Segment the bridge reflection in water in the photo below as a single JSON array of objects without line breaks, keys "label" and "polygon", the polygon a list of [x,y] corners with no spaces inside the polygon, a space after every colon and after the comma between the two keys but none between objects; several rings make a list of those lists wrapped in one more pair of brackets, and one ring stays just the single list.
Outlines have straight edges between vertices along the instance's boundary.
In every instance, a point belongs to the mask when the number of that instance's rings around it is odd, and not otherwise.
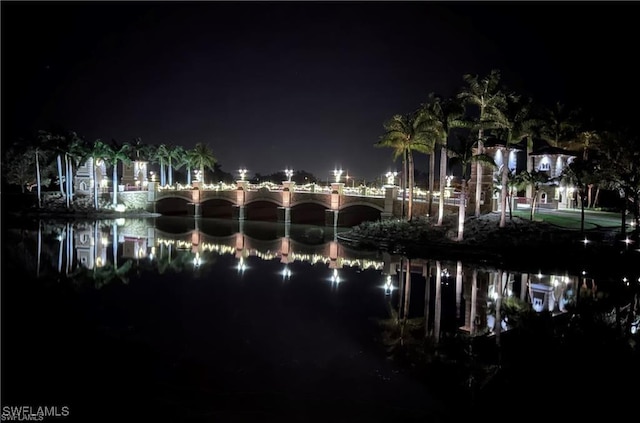
[{"label": "bridge reflection in water", "polygon": [[[232,255],[236,260],[237,271],[241,274],[249,269],[247,262],[250,257],[282,263],[282,279],[293,284],[298,277],[306,277],[291,271],[290,265],[298,261],[326,267],[326,279],[337,287],[350,281],[341,274],[346,267],[375,272],[380,275],[371,282],[380,286],[380,292],[396,308],[398,317],[425,319],[425,332],[437,342],[443,333],[453,331],[476,335],[484,334],[495,335],[498,341],[500,333],[511,328],[510,313],[514,304],[526,304],[537,312],[548,312],[554,315],[565,313],[578,285],[590,287],[596,282],[591,279],[566,273],[536,274],[517,272],[507,269],[480,267],[457,260],[431,260],[427,258],[409,259],[398,254],[356,251],[337,241],[335,229],[321,227],[271,223],[255,224],[251,222],[180,218],[166,224],[160,219],[133,219],[60,224],[40,222],[36,237],[36,276],[49,276],[53,273],[71,275],[80,269],[93,270],[111,268],[115,271],[150,265],[160,267],[172,263],[179,272],[196,273],[217,257]],[[47,260],[41,259],[46,253],[50,256]]]}]

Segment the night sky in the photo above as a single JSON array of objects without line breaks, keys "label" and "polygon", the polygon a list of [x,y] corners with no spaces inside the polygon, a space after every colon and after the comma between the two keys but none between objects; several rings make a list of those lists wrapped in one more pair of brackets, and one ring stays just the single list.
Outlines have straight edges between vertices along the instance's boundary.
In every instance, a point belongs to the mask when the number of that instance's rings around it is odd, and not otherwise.
[{"label": "night sky", "polygon": [[[311,172],[323,180],[337,165],[356,177],[370,180],[393,168],[400,169],[400,162],[393,163],[390,150],[372,147],[383,131],[382,123],[394,114],[411,112],[432,92],[451,97],[463,84],[463,73],[486,75],[492,69],[501,69],[505,86],[547,104],[559,101],[602,113],[631,115],[630,99],[639,98],[635,61],[638,53],[635,2],[322,2],[30,2],[2,2],[2,142],[54,125],[74,130],[88,139],[129,141],[137,137],[150,144],[177,144],[191,148],[198,142],[209,143],[224,171],[233,172],[243,165],[252,173],[268,174],[290,167]],[[427,161],[424,155],[417,160],[416,166],[425,170]]]}]

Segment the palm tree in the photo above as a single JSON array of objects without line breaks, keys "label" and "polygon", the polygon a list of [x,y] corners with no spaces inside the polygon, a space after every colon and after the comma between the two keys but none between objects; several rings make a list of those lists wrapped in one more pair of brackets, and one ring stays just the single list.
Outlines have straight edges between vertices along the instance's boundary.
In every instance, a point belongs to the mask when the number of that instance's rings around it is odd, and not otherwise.
[{"label": "palm tree", "polygon": [[542,124],[540,134],[542,138],[554,147],[560,147],[564,144],[570,143],[573,140],[577,126],[578,111],[569,109],[563,103],[556,102],[553,107],[544,109],[541,116]]},{"label": "palm tree", "polygon": [[476,140],[471,136],[460,136],[458,139],[459,143],[448,146],[448,153],[451,158],[450,165],[460,165],[462,173],[461,178],[461,193],[459,201],[458,230],[457,241],[463,241],[464,225],[466,216],[467,186],[469,167],[474,164],[479,163],[490,166],[496,167],[494,160],[489,156],[483,153],[478,153],[474,154],[476,144]]},{"label": "palm tree", "polygon": [[194,165],[194,157],[193,150],[184,150],[184,151],[176,166],[179,168],[185,165],[186,169],[186,176],[187,178],[186,183],[190,186],[192,182],[192,172]]},{"label": "palm tree", "polygon": [[414,188],[414,174],[413,151],[419,152],[427,154],[433,151],[435,144],[433,133],[430,129],[427,117],[423,110],[418,110],[414,112],[406,115],[395,115],[388,121],[384,124],[385,132],[374,146],[377,147],[389,147],[394,149],[393,156],[394,160],[402,155],[407,157],[407,169],[408,179],[407,184],[409,188],[409,199],[407,211],[407,220],[412,221],[413,190]]},{"label": "palm tree", "polygon": [[[500,70],[492,70],[488,75],[479,80],[478,75],[464,74],[463,79],[467,86],[460,91],[457,96],[466,106],[474,106],[478,108],[478,115],[475,121],[477,129],[477,146],[478,154],[484,154],[484,149],[483,145],[484,137],[484,130],[494,128],[506,127],[507,121],[502,112],[506,104],[505,96],[499,88],[500,76]],[[481,199],[483,170],[479,161],[476,166],[475,217],[480,216],[480,203]]]},{"label": "palm tree", "polygon": [[598,143],[597,150],[601,160],[600,170],[603,174],[602,178],[612,187],[616,188],[620,193],[622,202],[621,213],[621,233],[626,234],[626,214],[628,206],[632,206],[633,213],[636,227],[640,227],[640,165],[640,141],[637,134],[632,132],[627,128],[622,128],[612,132],[603,133],[603,142]]},{"label": "palm tree", "polygon": [[[453,129],[465,127],[466,123],[462,119],[464,112],[464,107],[456,98],[442,98],[431,93],[427,101],[423,107],[430,123],[430,127],[436,137],[437,141],[440,145],[439,195],[438,226],[442,225],[444,213],[444,195],[446,182],[447,164],[447,146],[449,135]],[[434,171],[435,166],[431,166],[429,171]]]},{"label": "palm tree", "polygon": [[125,143],[123,144],[119,144],[113,139],[111,143],[106,150],[106,159],[113,168],[112,176],[113,190],[113,194],[112,203],[114,207],[117,205],[118,174],[118,163],[121,162],[128,164],[131,162],[129,155],[130,145]]},{"label": "palm tree", "polygon": [[525,169],[515,176],[515,185],[520,185],[529,186],[533,189],[527,191],[532,191],[531,197],[530,220],[533,221],[541,185],[545,184],[550,180],[546,172],[534,170],[530,172]]},{"label": "palm tree", "polygon": [[178,164],[181,163],[181,157],[184,153],[184,148],[180,146],[170,145],[167,150],[168,150],[167,158],[168,162],[168,184],[173,186],[173,179],[174,163]]},{"label": "palm tree", "polygon": [[160,186],[166,185],[165,168],[165,163],[167,163],[169,156],[169,150],[166,144],[160,144],[154,151],[154,159],[160,163]]},{"label": "palm tree", "polygon": [[98,182],[97,173],[97,163],[100,159],[104,159],[109,157],[110,151],[110,147],[99,139],[93,143],[88,152],[92,160],[93,193],[94,207],[97,211],[99,208]]},{"label": "palm tree", "polygon": [[66,180],[67,198],[67,208],[69,208],[74,198],[73,177],[74,179],[74,165],[77,167],[83,163],[86,159],[89,148],[84,139],[83,139],[74,132],[70,132],[67,137],[69,142],[67,152],[65,153],[66,173],[65,182]]},{"label": "palm tree", "polygon": [[63,135],[55,134],[49,131],[39,130],[37,135],[38,141],[38,145],[45,149],[53,152],[56,154],[56,158],[60,195],[66,196],[63,182],[65,178],[64,176],[65,172],[62,167],[62,158],[64,154],[66,158],[66,153],[68,146],[68,141]]},{"label": "palm tree", "polygon": [[197,143],[194,149],[189,152],[189,156],[191,157],[194,165],[199,168],[200,172],[201,188],[205,183],[205,168],[214,171],[214,166],[217,161],[211,149],[207,144],[201,143]]},{"label": "palm tree", "polygon": [[520,142],[524,139],[532,137],[533,129],[538,122],[537,120],[532,118],[530,114],[532,101],[529,97],[523,100],[522,98],[511,93],[507,97],[507,104],[504,113],[508,123],[506,127],[495,130],[499,138],[505,145],[505,152],[501,169],[501,208],[500,227],[505,227],[506,223],[506,212],[508,192],[509,173],[511,170],[508,165],[508,150],[509,146]]}]

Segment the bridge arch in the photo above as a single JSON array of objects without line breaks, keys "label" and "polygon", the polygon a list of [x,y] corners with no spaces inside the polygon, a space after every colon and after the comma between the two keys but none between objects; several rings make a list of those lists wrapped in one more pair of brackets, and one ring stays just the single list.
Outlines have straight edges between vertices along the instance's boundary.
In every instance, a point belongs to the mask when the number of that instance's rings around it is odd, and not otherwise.
[{"label": "bridge arch", "polygon": [[188,215],[190,208],[189,206],[192,201],[181,196],[172,196],[170,197],[165,197],[158,199],[155,203],[155,212],[164,215]]},{"label": "bridge arch", "polygon": [[201,213],[202,217],[221,218],[233,218],[233,211],[235,206],[234,202],[229,199],[223,198],[210,198],[202,201],[201,209]]},{"label": "bridge arch", "polygon": [[354,202],[339,208],[337,225],[343,227],[348,227],[357,225],[365,221],[377,221],[381,219],[383,210],[380,207],[362,202]]}]

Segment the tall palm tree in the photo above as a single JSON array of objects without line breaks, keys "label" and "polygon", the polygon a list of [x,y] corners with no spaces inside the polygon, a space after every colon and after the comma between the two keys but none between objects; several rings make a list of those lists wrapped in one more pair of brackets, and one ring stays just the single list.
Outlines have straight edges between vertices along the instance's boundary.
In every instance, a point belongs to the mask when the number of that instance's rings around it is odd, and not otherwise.
[{"label": "tall palm tree", "polygon": [[180,146],[175,145],[171,145],[167,147],[168,152],[167,156],[168,166],[168,184],[173,186],[173,177],[174,165],[178,163],[178,167],[181,161],[181,157],[184,153],[184,148]]},{"label": "tall palm tree", "polygon": [[214,166],[217,161],[211,149],[207,144],[201,143],[197,143],[194,149],[189,152],[189,155],[192,159],[193,164],[198,167],[200,172],[201,186],[205,185],[205,169],[214,170]]},{"label": "tall palm tree", "polygon": [[109,146],[99,139],[97,139],[93,144],[89,146],[88,154],[91,158],[92,166],[93,192],[93,197],[94,207],[97,211],[99,208],[98,181],[97,174],[97,169],[98,167],[97,162],[101,159],[109,158],[110,150]]},{"label": "tall palm tree", "polygon": [[505,127],[495,130],[498,139],[504,143],[505,147],[505,152],[501,169],[501,214],[499,226],[504,228],[506,224],[506,213],[508,192],[509,172],[513,170],[508,168],[508,152],[511,145],[516,144],[527,138],[532,138],[534,128],[538,124],[538,120],[533,118],[530,113],[532,101],[529,97],[524,99],[511,93],[507,97],[507,104],[504,111],[504,115],[508,123]]},{"label": "tall palm tree", "polygon": [[32,138],[32,142],[35,166],[37,198],[38,208],[42,208],[42,183],[43,179],[42,174],[42,169],[43,163],[45,163],[49,160],[50,152],[46,143],[46,138],[42,137],[39,132],[36,137]]},{"label": "tall palm tree", "polygon": [[550,144],[555,147],[560,147],[565,146],[573,140],[578,123],[578,110],[569,109],[564,103],[556,102],[553,107],[543,109],[541,118],[542,124],[540,135],[541,137]]},{"label": "tall palm tree", "polygon": [[74,175],[74,165],[76,168],[79,166],[86,160],[89,147],[84,139],[74,132],[70,132],[67,136],[68,142],[69,142],[67,150],[65,154],[66,172],[66,178],[65,176],[67,195],[67,208],[69,208],[74,199],[74,189],[73,185]]},{"label": "tall palm tree", "polygon": [[459,165],[461,168],[461,193],[459,201],[458,230],[457,241],[462,241],[464,236],[464,225],[466,217],[467,186],[469,169],[473,164],[481,164],[489,166],[496,167],[494,159],[484,153],[474,153],[476,141],[472,135],[469,136],[458,136],[458,143],[449,145],[448,152],[451,158],[450,165]]},{"label": "tall palm tree", "polygon": [[[466,74],[462,77],[466,85],[457,95],[458,99],[462,100],[465,105],[478,108],[478,114],[474,120],[477,131],[477,146],[478,154],[484,154],[484,131],[487,129],[505,127],[507,122],[502,112],[506,104],[505,96],[499,87],[500,77],[500,71],[493,69],[488,75],[481,79],[476,75]],[[480,203],[481,199],[483,170],[479,161],[476,166],[475,217],[480,216]]]},{"label": "tall palm tree", "polygon": [[62,159],[66,154],[68,146],[68,141],[65,136],[45,130],[39,130],[37,135],[38,139],[38,144],[44,149],[46,149],[52,152],[56,155],[56,160],[60,193],[63,197],[66,195],[63,181],[65,180],[66,164],[63,171]]},{"label": "tall palm tree", "polygon": [[187,185],[191,185],[192,181],[192,172],[194,165],[194,157],[193,150],[184,150],[184,151],[176,166],[178,169],[184,165],[186,169],[186,181]]},{"label": "tall palm tree", "polygon": [[[433,132],[440,146],[439,192],[439,204],[437,225],[442,225],[444,213],[444,198],[446,181],[447,165],[447,145],[449,136],[453,129],[465,127],[467,123],[463,120],[464,108],[460,101],[454,98],[443,98],[431,93],[427,101],[423,106],[429,122],[430,128]],[[435,169],[432,165],[430,171]]]},{"label": "tall palm tree", "polygon": [[160,177],[159,181],[161,186],[166,185],[166,180],[165,165],[168,161],[169,155],[169,147],[165,144],[160,144],[154,151],[154,157],[156,161],[160,163]]},{"label": "tall palm tree", "polygon": [[118,165],[120,161],[127,164],[131,162],[129,155],[130,145],[126,143],[120,144],[113,140],[106,150],[106,159],[113,169],[112,174],[113,194],[112,203],[115,208],[117,204],[118,176]]},{"label": "tall palm tree", "polygon": [[432,132],[429,127],[429,123],[426,115],[423,110],[418,110],[406,115],[395,115],[388,121],[384,124],[385,132],[374,146],[377,147],[389,147],[393,149],[393,156],[394,160],[401,156],[406,155],[407,161],[407,174],[405,179],[409,188],[409,198],[407,212],[407,220],[412,221],[413,192],[414,186],[414,170],[413,153],[414,151],[427,154],[433,151],[435,144],[435,139]]}]

